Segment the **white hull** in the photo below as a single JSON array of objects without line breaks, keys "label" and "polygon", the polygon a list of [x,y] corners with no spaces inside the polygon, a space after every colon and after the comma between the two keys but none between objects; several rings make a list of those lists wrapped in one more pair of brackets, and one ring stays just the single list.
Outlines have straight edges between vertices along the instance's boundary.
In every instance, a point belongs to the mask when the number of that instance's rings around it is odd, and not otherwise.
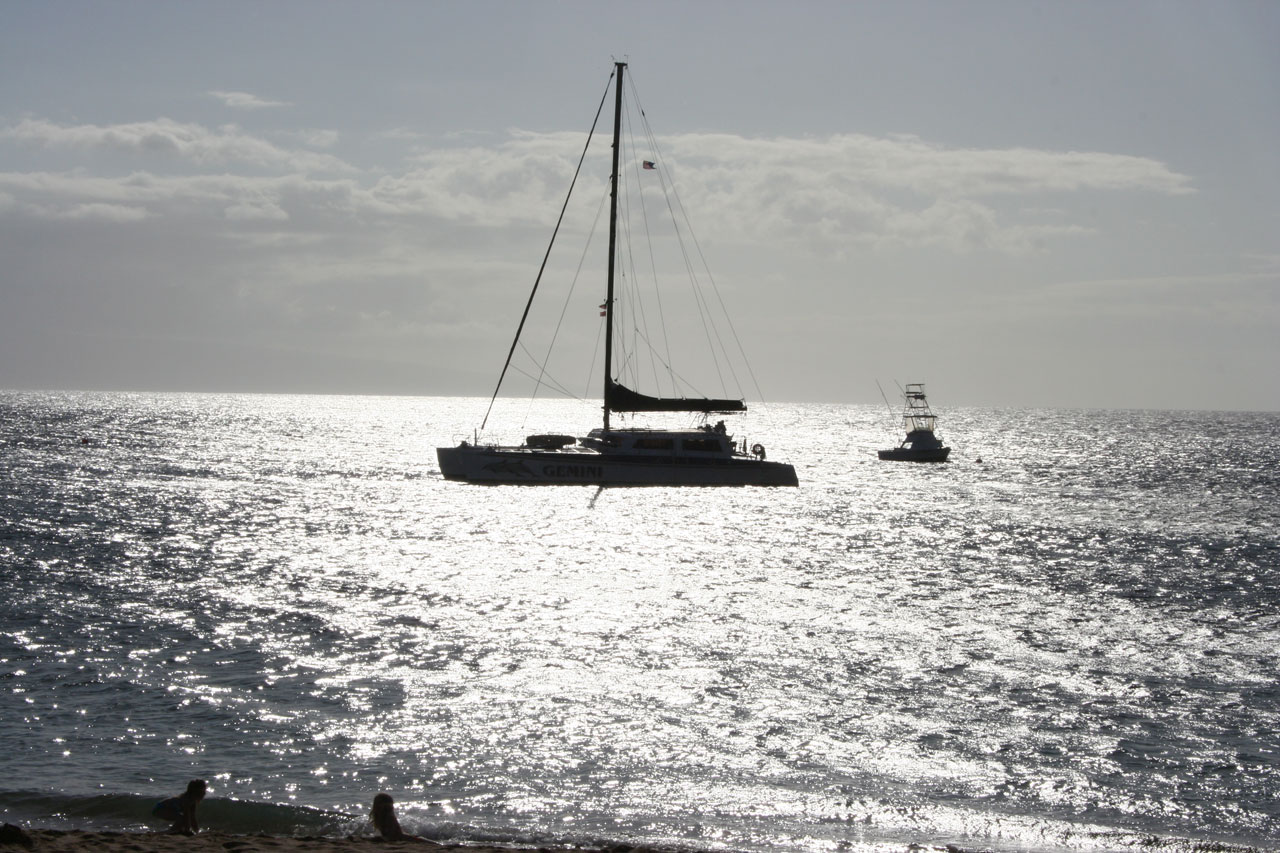
[{"label": "white hull", "polygon": [[792,465],[739,456],[717,459],[696,459],[606,454],[584,449],[540,450],[512,447],[461,446],[436,449],[441,472],[445,478],[483,484],[556,485],[568,484],[614,486],[795,486],[799,483]]}]

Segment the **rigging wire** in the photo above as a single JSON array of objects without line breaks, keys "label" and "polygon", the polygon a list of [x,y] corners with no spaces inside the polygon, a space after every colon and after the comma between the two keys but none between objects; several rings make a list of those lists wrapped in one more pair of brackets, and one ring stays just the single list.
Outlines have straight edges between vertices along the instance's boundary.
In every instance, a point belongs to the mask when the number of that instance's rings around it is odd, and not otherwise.
[{"label": "rigging wire", "polygon": [[[622,292],[615,296],[615,321],[630,321],[630,352],[623,352],[617,363],[619,380],[626,375],[639,384],[642,346],[649,351],[647,372],[657,381],[660,396],[663,374],[675,395],[703,396],[674,368],[651,229],[643,191],[648,181],[634,152],[639,151],[630,110],[622,111],[632,156],[619,172],[619,191],[627,190],[627,202],[619,211],[618,223],[626,235],[620,250],[626,253],[625,263],[618,263]],[[759,397],[764,399],[746,354],[692,227],[639,98],[633,79],[627,80],[631,106],[640,116],[639,130],[657,164],[656,175],[690,283],[690,290],[709,346],[710,358],[722,389],[726,390],[724,367],[728,371],[741,396],[741,384],[701,276],[710,284],[719,312]],[[587,258],[595,226],[588,230],[588,243],[580,259],[545,355],[540,362],[520,338],[547,266],[552,248],[565,219],[568,204],[579,177],[616,73],[616,67],[608,80],[553,233],[482,424],[484,430],[508,370],[512,369],[534,381],[534,397],[543,386],[576,401],[590,396],[577,397],[549,373],[550,358]],[[652,298],[656,303],[661,348],[649,330],[648,300],[640,289],[633,243],[633,224],[642,225],[650,267],[645,277],[652,277]],[[512,363],[517,346],[537,368],[537,375]],[[599,332],[588,369],[588,386],[600,348]],[[608,194],[604,194],[596,215],[597,226]],[[633,223],[633,205],[640,204],[638,222]],[[700,260],[703,273],[696,269]]]},{"label": "rigging wire", "polygon": [[[637,168],[637,159],[633,156],[629,165],[635,178],[636,194],[643,224],[650,271],[653,280],[652,289],[657,309],[659,330],[662,334],[665,359],[657,355],[650,344],[650,369],[660,393],[661,386],[658,369],[653,365],[655,358],[669,366],[672,360],[669,338],[662,299],[662,289],[659,285],[657,272],[658,268],[654,250],[654,245],[644,193],[643,170]],[[640,311],[641,330],[647,338],[649,330],[647,318],[644,312],[644,300],[636,287],[636,301]],[[638,95],[633,77],[628,79],[632,96],[630,102],[639,107]],[[629,243],[628,249],[629,259],[633,272],[632,280],[639,284],[639,279]],[[629,112],[625,115],[628,138],[633,140],[633,125]],[[673,373],[668,369],[668,378],[674,395],[679,390]],[[630,151],[634,152],[640,149],[632,140]],[[642,117],[641,125],[644,129],[643,111],[639,110]]]},{"label": "rigging wire", "polygon": [[564,218],[568,204],[591,142],[596,127],[609,93],[609,88],[616,71],[610,73],[608,80],[585,144],[555,227],[537,276],[517,329],[516,333],[481,426],[482,431],[485,427],[494,403],[510,364],[539,285],[557,235]]},{"label": "rigging wire", "polygon": [[[695,233],[689,226],[689,237],[692,242],[698,258],[714,293],[720,308],[720,313],[728,327],[731,336],[758,397],[763,401],[763,394],[729,312],[726,307],[722,295]],[[642,117],[649,141],[655,153],[656,161],[660,170],[665,168],[665,161],[656,137],[651,130],[643,108],[639,108]],[[688,224],[690,220],[680,197],[673,184],[671,192],[683,220]],[[736,384],[741,387],[731,359],[726,362]],[[717,329],[717,341],[724,347]],[[635,97],[638,108],[639,99],[636,93]],[[634,78],[630,82],[634,90]]]},{"label": "rigging wire", "polygon": [[[661,355],[654,355],[663,366],[673,377],[673,385],[677,390],[681,388],[687,388],[697,393],[697,388],[690,381],[686,379],[675,370],[673,364],[662,361]],[[652,353],[656,353],[656,349],[651,341],[641,331],[637,331],[637,334],[640,338],[645,343]]]},{"label": "rigging wire", "polygon": [[[630,318],[629,324],[630,344],[621,353],[615,352],[614,357],[620,360],[621,366],[616,369],[619,378],[629,377],[628,383],[633,388],[641,386],[641,370],[642,366],[641,349],[637,344],[637,340],[644,340],[649,357],[649,371],[654,380],[655,388],[661,397],[661,377],[654,363],[657,353],[648,339],[649,322],[634,253],[632,249],[635,243],[632,222],[632,194],[629,190],[631,185],[627,172],[622,172],[622,188],[624,203],[620,208],[619,226],[623,229],[626,239],[627,262],[619,272],[622,297],[615,316],[625,320]],[[643,219],[645,238],[651,242],[647,219]],[[660,317],[659,324],[665,333],[665,326]],[[635,186],[640,186],[638,179]]]},{"label": "rigging wire", "polygon": [[553,378],[545,381],[519,366],[520,365],[512,365],[512,370],[526,377],[549,387],[566,397],[572,399],[577,400],[581,399],[566,388]]},{"label": "rigging wire", "polygon": [[603,318],[597,325],[597,336],[592,351],[592,356],[588,368],[586,376],[586,383],[587,389],[584,393],[583,398],[589,395],[592,382],[592,376],[594,372],[594,367],[602,345],[602,339],[604,335],[604,330],[605,322]]},{"label": "rigging wire", "polygon": [[[522,343],[521,347],[535,364],[539,364],[539,375],[535,381],[534,392],[529,401],[529,407],[531,411],[538,388],[542,386],[542,376],[546,374],[549,361],[557,340],[582,271],[590,251],[590,247],[604,209],[604,202],[608,200],[606,193],[597,209],[596,216],[592,226],[588,231],[587,239],[573,276],[554,330],[546,349],[546,353],[540,363]],[[563,386],[556,382],[547,384],[564,394]],[[572,397],[572,393],[566,395]]]},{"label": "rigging wire", "polygon": [[[735,343],[758,395],[763,398],[751,367],[714,278],[692,228],[690,219],[673,182],[668,183],[666,162],[639,99],[633,78],[630,83],[637,108],[640,114],[645,137],[654,152],[664,196],[670,214],[677,227],[676,234],[702,322],[709,342],[714,339],[719,348],[711,347],[710,353],[722,386],[726,387],[721,369],[721,360],[728,370],[737,388],[741,390],[741,383],[732,360],[725,357],[728,351],[702,288],[699,283],[696,266],[692,261],[684,235],[686,231],[718,302],[721,316],[728,325]],[[683,220],[685,228],[678,227]],[[675,207],[670,203],[674,197]]]}]

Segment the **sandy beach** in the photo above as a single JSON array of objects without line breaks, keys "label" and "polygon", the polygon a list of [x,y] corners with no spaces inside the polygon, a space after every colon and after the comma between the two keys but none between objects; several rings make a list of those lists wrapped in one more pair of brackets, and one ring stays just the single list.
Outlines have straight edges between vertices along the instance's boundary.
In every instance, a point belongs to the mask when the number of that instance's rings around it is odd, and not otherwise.
[{"label": "sandy beach", "polygon": [[[69,853],[73,851],[97,851],[101,853],[239,853],[370,853],[392,849],[425,849],[474,853],[508,853],[519,848],[483,846],[422,844],[415,842],[387,842],[373,836],[322,837],[292,837],[261,835],[238,835],[205,831],[191,837],[164,833],[102,832],[78,830],[24,829],[29,845],[11,836],[0,842],[0,846],[13,850],[29,850],[35,853]],[[621,845],[608,848],[608,853],[644,853],[645,849]],[[552,848],[533,848],[542,853],[548,853]],[[588,848],[573,848],[580,852]]]}]

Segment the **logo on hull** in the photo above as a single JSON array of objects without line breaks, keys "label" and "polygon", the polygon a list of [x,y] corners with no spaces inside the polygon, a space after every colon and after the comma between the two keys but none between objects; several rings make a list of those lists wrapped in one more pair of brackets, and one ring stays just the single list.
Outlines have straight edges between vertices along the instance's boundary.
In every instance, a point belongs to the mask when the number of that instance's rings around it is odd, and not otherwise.
[{"label": "logo on hull", "polygon": [[523,462],[514,460],[503,460],[503,461],[491,463],[482,467],[482,470],[497,474],[502,474],[520,477],[533,477],[534,474]]}]

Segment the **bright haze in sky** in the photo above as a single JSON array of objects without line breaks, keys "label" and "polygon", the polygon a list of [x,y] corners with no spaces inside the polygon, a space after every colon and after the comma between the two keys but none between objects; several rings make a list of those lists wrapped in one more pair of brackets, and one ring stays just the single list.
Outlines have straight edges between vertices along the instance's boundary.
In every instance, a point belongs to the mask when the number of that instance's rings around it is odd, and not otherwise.
[{"label": "bright haze in sky", "polygon": [[[488,395],[492,390],[614,60],[624,59],[766,400],[880,403],[876,383],[926,381],[935,405],[1280,410],[1280,2],[646,2],[3,2],[0,35],[0,388],[307,392]],[[591,310],[604,292],[599,274],[586,287]],[[583,177],[595,194],[603,175]]]}]

